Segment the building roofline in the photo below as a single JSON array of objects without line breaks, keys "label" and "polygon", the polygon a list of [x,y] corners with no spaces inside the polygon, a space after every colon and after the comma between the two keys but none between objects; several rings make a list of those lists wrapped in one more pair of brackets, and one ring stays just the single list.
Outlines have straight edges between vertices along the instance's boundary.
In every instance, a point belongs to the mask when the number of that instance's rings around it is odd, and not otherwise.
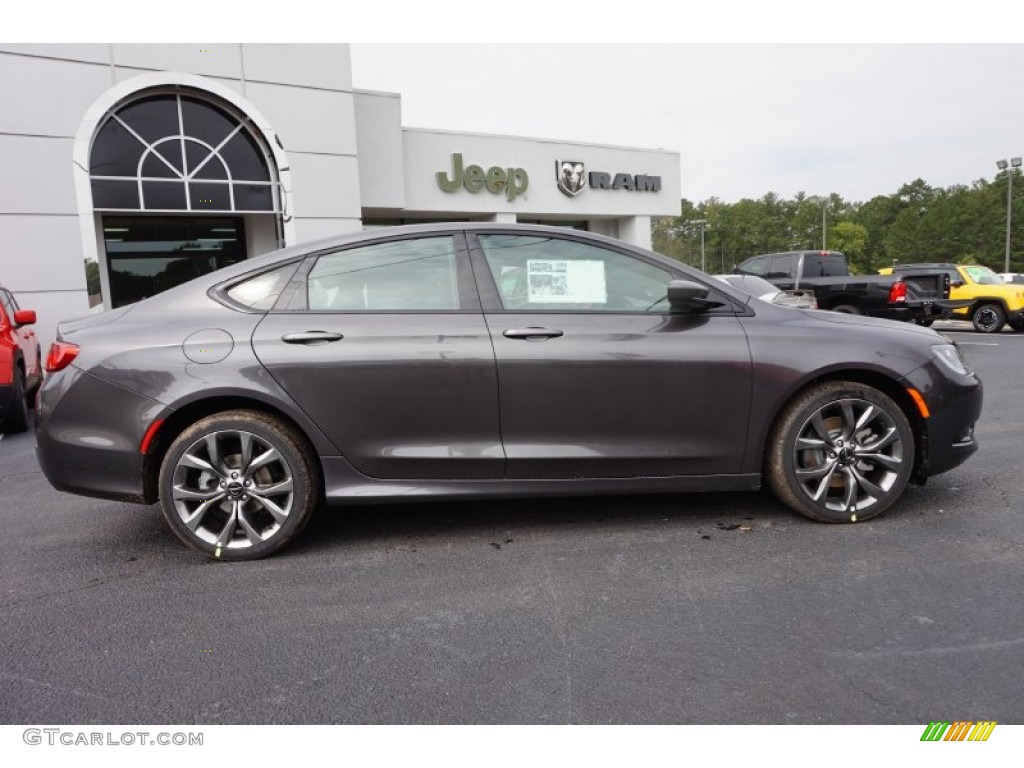
[{"label": "building roofline", "polygon": [[448,129],[440,129],[402,126],[403,132],[465,136],[535,142],[537,143],[581,146],[599,149],[606,149],[663,154],[679,157],[681,153],[677,150],[669,150],[661,148],[648,148],[614,145],[602,143],[577,141],[525,136],[520,136],[470,131],[459,131]]}]

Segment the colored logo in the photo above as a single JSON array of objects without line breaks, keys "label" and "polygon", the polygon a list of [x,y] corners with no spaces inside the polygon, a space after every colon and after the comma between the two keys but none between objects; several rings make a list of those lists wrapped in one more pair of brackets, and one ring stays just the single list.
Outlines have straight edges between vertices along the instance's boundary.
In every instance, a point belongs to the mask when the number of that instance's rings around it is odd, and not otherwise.
[{"label": "colored logo", "polygon": [[925,741],[987,741],[997,723],[993,721],[958,721],[952,722],[946,721],[933,721],[928,724],[920,740]]}]

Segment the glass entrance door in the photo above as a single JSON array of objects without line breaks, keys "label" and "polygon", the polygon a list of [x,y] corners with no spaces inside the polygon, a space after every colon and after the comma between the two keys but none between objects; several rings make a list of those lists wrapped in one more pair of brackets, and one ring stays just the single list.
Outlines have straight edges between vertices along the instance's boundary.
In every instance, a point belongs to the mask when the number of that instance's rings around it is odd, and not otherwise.
[{"label": "glass entrance door", "polygon": [[110,307],[116,307],[132,303],[246,258],[244,220],[240,217],[127,216],[103,216],[103,227],[110,292]]}]

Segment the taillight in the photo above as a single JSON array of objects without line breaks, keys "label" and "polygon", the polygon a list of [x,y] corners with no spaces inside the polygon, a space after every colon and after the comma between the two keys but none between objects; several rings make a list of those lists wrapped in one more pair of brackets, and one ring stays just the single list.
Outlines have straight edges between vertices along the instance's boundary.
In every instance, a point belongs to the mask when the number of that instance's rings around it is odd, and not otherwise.
[{"label": "taillight", "polygon": [[897,303],[906,303],[907,288],[907,284],[901,280],[893,283],[890,289],[888,300],[888,303],[892,304]]},{"label": "taillight", "polygon": [[50,347],[45,364],[46,371],[51,373],[59,371],[68,366],[75,358],[78,354],[80,349],[77,345],[64,342],[53,342]]}]

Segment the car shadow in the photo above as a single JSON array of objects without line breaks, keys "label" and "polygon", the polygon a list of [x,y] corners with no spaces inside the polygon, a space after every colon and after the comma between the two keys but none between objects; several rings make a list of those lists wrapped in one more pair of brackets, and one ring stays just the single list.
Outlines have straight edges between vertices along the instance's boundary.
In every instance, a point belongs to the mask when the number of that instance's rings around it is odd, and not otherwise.
[{"label": "car shadow", "polygon": [[766,491],[679,494],[638,494],[634,495],[429,502],[328,507],[320,508],[303,533],[281,554],[324,551],[346,545],[382,541],[388,546],[408,545],[410,540],[488,538],[499,548],[509,537],[534,535],[569,525],[582,535],[599,530],[647,526],[672,521],[692,529],[695,534],[759,527],[801,520]]}]

